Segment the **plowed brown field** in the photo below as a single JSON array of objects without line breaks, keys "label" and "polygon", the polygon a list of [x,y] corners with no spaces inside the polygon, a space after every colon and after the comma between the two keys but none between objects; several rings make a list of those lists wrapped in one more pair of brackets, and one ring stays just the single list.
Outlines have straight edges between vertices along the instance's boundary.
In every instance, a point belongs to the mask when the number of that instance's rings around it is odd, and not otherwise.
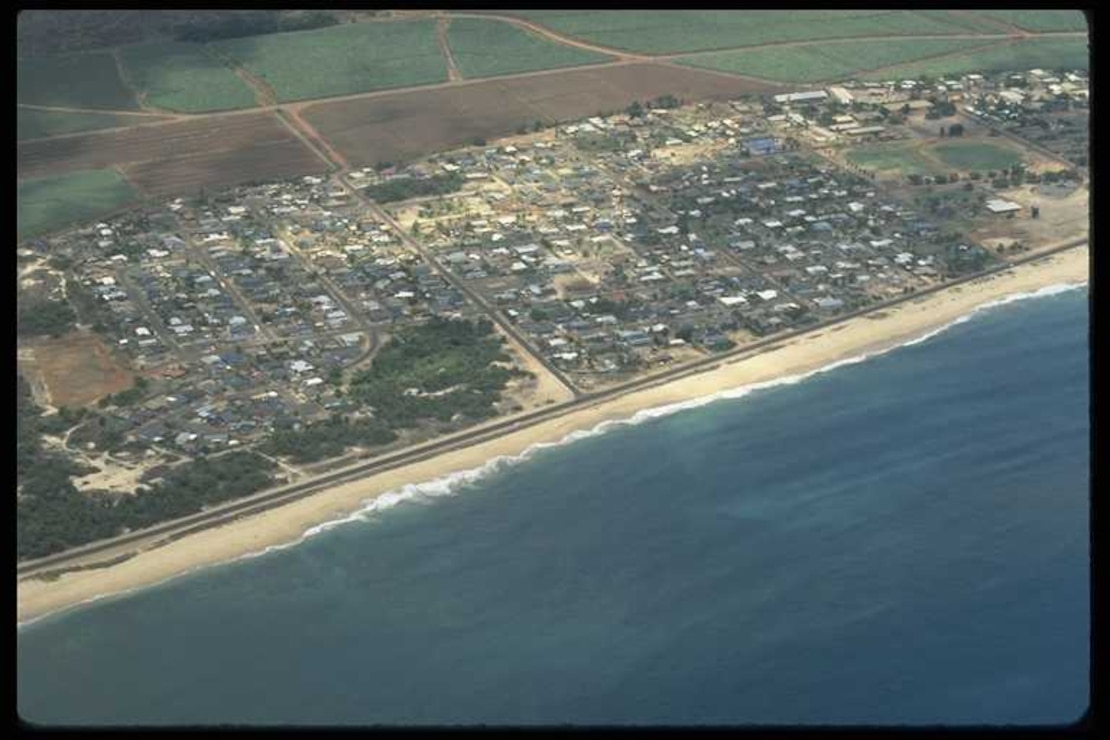
[{"label": "plowed brown field", "polygon": [[750,93],[777,92],[779,88],[741,79],[662,64],[642,63],[487,81],[448,88],[305,105],[300,114],[354,166],[409,159],[483,139],[513,134],[518,127],[538,120],[550,124],[623,109],[635,100],[646,101],[669,93],[685,101],[731,98]]},{"label": "plowed brown field", "polygon": [[276,179],[322,171],[326,167],[271,111],[255,114],[207,117],[201,120],[142,127],[129,130],[88,134],[17,145],[18,177],[36,177],[70,171],[119,166],[149,195],[189,194],[199,187],[219,188],[254,180]]}]

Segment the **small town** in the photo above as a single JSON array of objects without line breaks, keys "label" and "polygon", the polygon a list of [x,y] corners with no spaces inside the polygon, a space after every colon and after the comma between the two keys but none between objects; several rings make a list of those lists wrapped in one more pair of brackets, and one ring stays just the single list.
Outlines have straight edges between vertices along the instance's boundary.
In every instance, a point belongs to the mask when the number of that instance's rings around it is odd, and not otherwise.
[{"label": "small town", "polygon": [[[782,333],[811,326],[984,269],[1012,257],[1086,234],[1086,78],[1081,73],[1055,77],[1036,69],[1025,74],[967,75],[955,80],[846,83],[819,90],[688,106],[669,96],[625,109],[405,163],[249,186],[156,204],[24,245],[19,253],[21,297],[44,301],[64,296],[77,308],[84,326],[136,380],[118,392],[58,410],[69,423],[60,443],[92,472],[74,479],[80,489],[126,495],[187,460],[250,446],[279,465],[277,480],[294,481],[334,464],[335,455],[380,454],[478,421],[580,397]],[[421,423],[319,442],[339,419],[368,421],[380,413],[357,388],[389,338],[431,321],[489,319],[512,371],[481,414],[431,414]],[[991,167],[938,159],[941,143],[988,147],[986,158],[1013,153],[1013,163]],[[37,361],[23,361],[32,395],[60,382],[40,348]],[[398,391],[431,403],[458,388],[418,384]]]}]

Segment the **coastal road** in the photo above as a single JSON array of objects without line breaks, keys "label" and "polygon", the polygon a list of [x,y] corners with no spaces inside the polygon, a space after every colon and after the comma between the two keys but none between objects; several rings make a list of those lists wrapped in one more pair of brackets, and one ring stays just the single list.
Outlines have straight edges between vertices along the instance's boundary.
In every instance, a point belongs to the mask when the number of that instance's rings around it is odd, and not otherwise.
[{"label": "coastal road", "polygon": [[350,465],[314,478],[275,488],[185,517],[17,565],[17,579],[24,579],[56,575],[66,572],[104,567],[126,559],[143,550],[157,547],[193,533],[280,506],[313,494],[319,490],[434,457],[451,450],[463,448],[556,418],[630,393],[693,375],[750,357],[791,339],[827,328],[989,276],[1087,244],[1087,238],[1071,241],[1000,264],[988,269],[846,314],[825,322],[771,336],[756,342],[598,392],[583,394],[573,400],[509,417],[411,448]]}]

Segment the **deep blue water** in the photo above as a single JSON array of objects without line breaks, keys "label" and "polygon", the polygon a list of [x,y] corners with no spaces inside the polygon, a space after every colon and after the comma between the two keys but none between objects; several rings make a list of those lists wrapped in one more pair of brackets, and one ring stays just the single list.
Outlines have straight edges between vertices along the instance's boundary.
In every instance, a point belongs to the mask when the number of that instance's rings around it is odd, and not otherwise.
[{"label": "deep blue water", "polygon": [[589,724],[818,723],[1054,723],[1075,720],[1088,705],[1089,571],[1088,527],[1089,395],[1086,290],[998,307],[925,342],[786,386],[676,414],[541,453],[446,498],[400,505],[369,521],[342,526],[291,548],[45,619],[19,631],[18,706],[25,720],[54,723],[585,723]]}]

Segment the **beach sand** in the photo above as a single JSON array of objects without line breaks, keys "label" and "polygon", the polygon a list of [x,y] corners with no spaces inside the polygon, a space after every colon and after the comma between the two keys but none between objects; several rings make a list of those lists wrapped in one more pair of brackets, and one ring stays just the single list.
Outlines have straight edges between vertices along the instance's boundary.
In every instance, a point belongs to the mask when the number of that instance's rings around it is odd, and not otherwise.
[{"label": "beach sand", "polygon": [[[731,389],[814,371],[836,362],[888,349],[929,333],[973,312],[976,308],[1009,295],[1032,292],[1047,286],[1087,282],[1089,269],[1088,247],[1079,247],[883,311],[881,319],[863,316],[832,328],[821,328],[783,343],[780,347],[695,375],[631,393],[501,437],[316,493],[299,501],[191,535],[107,568],[69,573],[51,581],[27,580],[17,584],[17,620],[22,622],[102,596],[148,586],[191,571],[299,540],[312,527],[339,520],[365,508],[370,500],[408,485],[431,481],[478,468],[495,458],[518,456],[537,443],[556,443],[576,431],[592,429],[602,422],[628,419],[638,412],[703,398]],[[380,506],[404,494],[377,499]]]}]

